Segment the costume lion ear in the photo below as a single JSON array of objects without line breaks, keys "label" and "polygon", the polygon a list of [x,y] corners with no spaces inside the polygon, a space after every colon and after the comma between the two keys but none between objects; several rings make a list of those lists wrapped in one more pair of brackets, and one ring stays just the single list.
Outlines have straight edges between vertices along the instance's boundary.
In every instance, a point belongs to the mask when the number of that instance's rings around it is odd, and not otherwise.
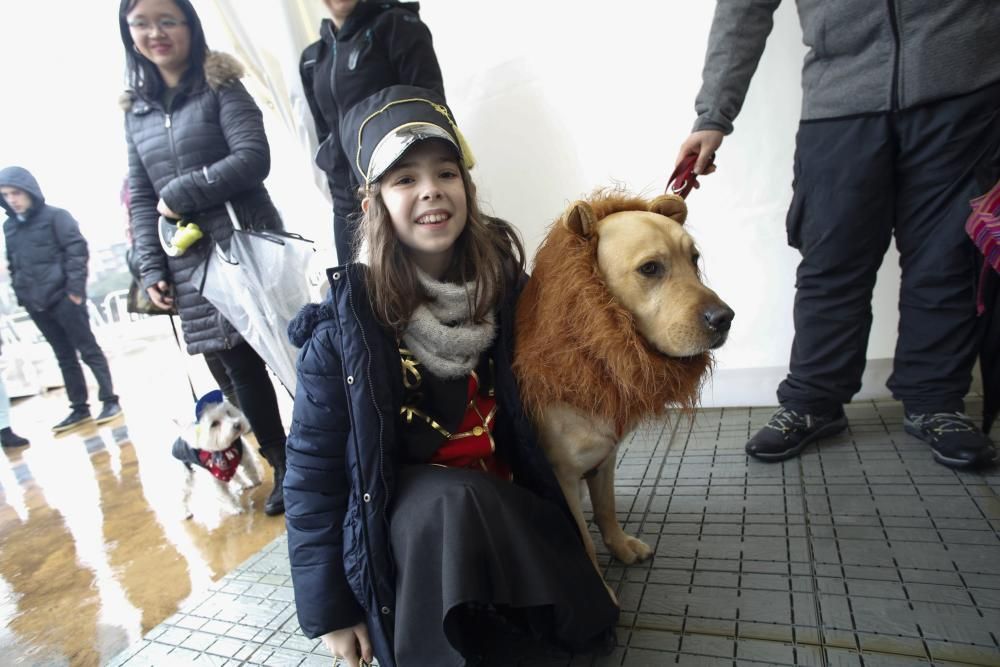
[{"label": "costume lion ear", "polygon": [[564,223],[572,232],[585,238],[589,238],[594,232],[596,224],[596,217],[590,205],[584,201],[575,201],[567,210],[563,217]]},{"label": "costume lion ear", "polygon": [[685,222],[687,214],[687,207],[684,199],[674,194],[665,194],[657,197],[651,201],[648,206],[649,211],[663,215],[672,219],[681,224]]}]

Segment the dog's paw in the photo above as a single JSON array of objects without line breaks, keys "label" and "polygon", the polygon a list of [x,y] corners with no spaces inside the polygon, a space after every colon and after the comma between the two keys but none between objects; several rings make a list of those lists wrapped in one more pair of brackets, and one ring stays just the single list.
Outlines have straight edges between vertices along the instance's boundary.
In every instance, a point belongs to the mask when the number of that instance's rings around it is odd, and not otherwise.
[{"label": "dog's paw", "polygon": [[652,548],[642,541],[637,538],[623,534],[623,539],[612,542],[607,545],[612,554],[619,560],[626,564],[630,564],[643,561],[650,557],[652,553]]}]

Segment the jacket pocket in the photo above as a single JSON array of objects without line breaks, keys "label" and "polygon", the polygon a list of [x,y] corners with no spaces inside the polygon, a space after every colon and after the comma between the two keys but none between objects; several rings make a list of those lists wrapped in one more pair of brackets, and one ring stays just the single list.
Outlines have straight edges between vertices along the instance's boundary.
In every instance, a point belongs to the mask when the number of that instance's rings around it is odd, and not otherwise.
[{"label": "jacket pocket", "polygon": [[800,177],[801,168],[798,148],[794,157],[792,186],[793,196],[786,217],[786,226],[787,242],[790,247],[801,250],[801,233],[805,209],[805,188]]},{"label": "jacket pocket", "polygon": [[367,556],[364,547],[363,527],[359,500],[352,492],[344,518],[343,529],[343,562],[346,580],[358,603],[365,609],[366,613],[370,611],[369,597],[364,593],[369,587],[364,584]]}]

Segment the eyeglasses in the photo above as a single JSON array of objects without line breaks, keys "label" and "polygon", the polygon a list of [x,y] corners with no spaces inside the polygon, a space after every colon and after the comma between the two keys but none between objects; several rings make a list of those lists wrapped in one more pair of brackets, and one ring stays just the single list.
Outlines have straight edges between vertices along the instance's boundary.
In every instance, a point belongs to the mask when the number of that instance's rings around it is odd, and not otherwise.
[{"label": "eyeglasses", "polygon": [[182,26],[186,26],[188,22],[178,19],[167,17],[154,21],[150,21],[146,19],[134,19],[126,23],[132,31],[143,33],[149,33],[153,32],[154,28],[164,33],[176,30]]}]

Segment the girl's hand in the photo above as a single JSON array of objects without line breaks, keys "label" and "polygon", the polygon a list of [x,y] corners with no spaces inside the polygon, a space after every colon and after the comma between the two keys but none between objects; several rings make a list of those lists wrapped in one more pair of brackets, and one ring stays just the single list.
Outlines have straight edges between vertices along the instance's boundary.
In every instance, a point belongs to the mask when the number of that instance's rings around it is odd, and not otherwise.
[{"label": "girl's hand", "polygon": [[695,175],[707,175],[713,173],[716,169],[714,162],[715,152],[721,145],[725,135],[720,131],[714,130],[703,130],[694,132],[682,143],[675,162],[675,169],[688,154],[698,154],[694,170]]},{"label": "girl's hand", "polygon": [[68,296],[69,300],[76,305],[80,305],[83,301],[83,297],[70,293],[66,296]]},{"label": "girl's hand", "polygon": [[359,658],[367,664],[371,663],[373,659],[373,653],[367,629],[365,622],[360,622],[354,626],[330,632],[321,637],[324,644],[336,658],[342,658],[349,667],[360,667]]},{"label": "girl's hand", "polygon": [[147,293],[151,302],[158,308],[165,310],[170,310],[173,306],[174,300],[171,294],[171,287],[169,283],[161,280],[154,285],[147,288]]},{"label": "girl's hand", "polygon": [[161,197],[158,202],[157,207],[157,211],[163,216],[168,218],[178,220],[182,217],[176,213],[171,209],[169,207]]}]

